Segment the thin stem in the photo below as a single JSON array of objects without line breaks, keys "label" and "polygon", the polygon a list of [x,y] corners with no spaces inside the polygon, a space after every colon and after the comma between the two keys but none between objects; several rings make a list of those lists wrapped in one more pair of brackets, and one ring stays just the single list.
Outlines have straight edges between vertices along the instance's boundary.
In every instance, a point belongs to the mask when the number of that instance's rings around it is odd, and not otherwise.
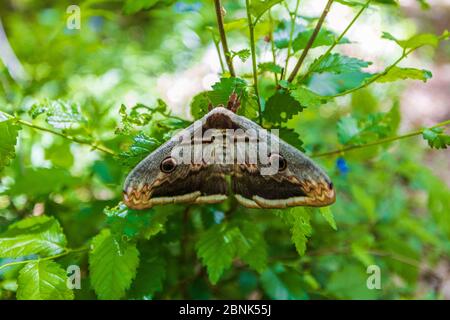
[{"label": "thin stem", "polygon": [[249,29],[250,41],[250,45],[252,61],[253,78],[255,95],[256,95],[258,106],[259,120],[259,124],[262,125],[262,111],[261,104],[258,87],[258,76],[257,71],[256,52],[255,43],[254,28],[254,24],[251,17],[249,0],[246,0],[246,6],[248,23]]},{"label": "thin stem", "polygon": [[303,63],[317,36],[327,15],[334,0],[328,0],[328,1],[322,13],[310,38],[308,42],[292,72],[288,79],[288,82],[292,82],[295,78],[301,67]]},{"label": "thin stem", "polygon": [[29,263],[29,262],[40,261],[52,260],[61,257],[68,255],[68,254],[80,252],[89,250],[87,249],[89,248],[84,247],[76,249],[72,249],[66,248],[62,253],[42,258],[33,259],[18,261],[16,261],[4,264],[0,266],[0,270],[11,266]]},{"label": "thin stem", "polygon": [[372,77],[367,81],[363,82],[360,86],[353,88],[347,90],[336,94],[334,95],[324,97],[327,98],[333,98],[343,96],[366,87],[378,80],[381,77],[385,75],[400,62],[406,57],[413,51],[419,48],[419,46],[408,51],[407,52],[403,51],[402,55],[391,65],[384,70],[383,72],[379,73]]},{"label": "thin stem", "polygon": [[[272,17],[271,13],[271,9],[269,9],[269,14],[270,32],[270,38],[272,57],[274,65],[276,65],[276,57],[275,44],[273,40],[273,34],[274,26]],[[274,72],[275,84],[278,85],[278,76],[276,72]]]},{"label": "thin stem", "polygon": [[[354,150],[373,146],[388,143],[395,141],[419,135],[423,133],[424,129],[419,130],[415,131],[402,135],[391,137],[386,138],[360,145],[355,145],[327,152],[312,155],[313,158],[323,157],[328,156],[337,155]],[[436,128],[448,125],[450,124],[450,119],[443,122],[437,124],[430,128]]]},{"label": "thin stem", "polygon": [[115,152],[108,148],[104,146],[98,144],[94,144],[91,142],[74,137],[51,129],[39,126],[27,121],[17,118],[13,117],[16,121],[16,122],[20,124],[37,130],[51,133],[55,135],[57,135],[66,139],[77,143],[91,146],[92,148],[114,156]]},{"label": "thin stem", "polygon": [[[348,31],[353,25],[363,12],[369,5],[372,0],[368,0],[361,8],[351,21],[344,30],[327,50],[324,54],[317,59],[315,63],[317,65],[325,59],[330,53],[334,48],[342,39]],[[300,82],[307,78],[311,72],[309,71],[308,71],[301,77]]]},{"label": "thin stem", "polygon": [[214,44],[219,58],[220,65],[221,67],[222,73],[225,73],[225,69],[224,64],[221,53],[219,45],[219,41],[216,41],[215,37],[212,30],[212,35]]},{"label": "thin stem", "polygon": [[232,61],[231,54],[230,54],[227,42],[226,37],[224,26],[222,10],[222,6],[220,0],[214,0],[216,14],[219,32],[223,49],[225,57],[225,58],[231,77],[236,77]]},{"label": "thin stem", "polygon": [[295,29],[295,25],[297,16],[297,13],[300,2],[301,1],[297,0],[296,3],[295,9],[292,13],[289,9],[286,2],[285,3],[286,8],[288,11],[290,15],[291,28],[290,30],[287,55],[286,58],[284,70],[285,70],[284,75],[286,75],[288,70],[289,62],[292,52],[291,53],[292,47],[293,37]]}]

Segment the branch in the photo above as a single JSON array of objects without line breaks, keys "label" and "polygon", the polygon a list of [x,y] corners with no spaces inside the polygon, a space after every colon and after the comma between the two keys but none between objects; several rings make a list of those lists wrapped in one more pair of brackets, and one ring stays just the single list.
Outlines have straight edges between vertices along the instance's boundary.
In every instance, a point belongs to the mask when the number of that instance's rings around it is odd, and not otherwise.
[{"label": "branch", "polygon": [[61,257],[68,255],[68,254],[80,252],[89,250],[87,249],[89,248],[84,247],[76,249],[72,249],[66,248],[62,253],[42,258],[33,259],[18,261],[16,261],[4,264],[0,266],[0,270],[11,266],[29,263],[29,262],[40,261],[52,260]]},{"label": "branch", "polygon": [[41,131],[48,132],[66,139],[77,143],[91,146],[92,148],[103,152],[113,156],[115,155],[115,152],[108,148],[104,146],[97,144],[71,136],[51,129],[39,126],[27,121],[14,117],[10,116],[18,123],[25,126]]},{"label": "branch", "polygon": [[[335,155],[342,154],[342,153],[373,146],[392,142],[394,141],[403,139],[419,135],[423,133],[424,129],[419,130],[402,135],[391,137],[386,138],[375,141],[360,145],[355,145],[346,147],[332,151],[322,153],[314,154],[311,157],[315,158]],[[430,128],[436,128],[448,125],[450,124],[450,119],[443,122],[437,124]]]},{"label": "branch", "polygon": [[[362,7],[344,30],[327,50],[323,55],[319,57],[315,63],[316,64],[318,64],[326,58],[334,48],[342,39],[348,31],[353,25],[363,12],[369,5],[371,1],[372,0],[368,0]],[[301,77],[300,82],[307,78],[309,76],[310,72],[311,71],[308,71]]]},{"label": "branch", "polygon": [[318,21],[314,30],[307,44],[300,57],[291,74],[288,79],[288,82],[292,82],[296,76],[300,69],[308,52],[311,48],[318,34],[327,15],[334,0],[328,0],[328,1],[321,16]]},{"label": "branch", "polygon": [[255,37],[254,36],[254,25],[251,17],[249,0],[246,0],[246,6],[248,23],[249,29],[250,41],[250,45],[252,61],[253,78],[255,94],[257,99],[258,106],[259,120],[259,124],[262,125],[262,110],[261,105],[258,88],[258,79],[256,59]]},{"label": "branch", "polygon": [[226,61],[231,77],[235,77],[235,73],[233,65],[226,38],[224,27],[222,11],[222,6],[220,2],[220,0],[214,0],[216,14],[218,26],[219,31],[222,45]]},{"label": "branch", "polygon": [[[272,57],[274,65],[276,65],[276,57],[275,46],[274,42],[273,33],[274,28],[273,21],[271,13],[271,9],[269,9],[269,13],[270,31],[270,37],[271,49]],[[278,76],[276,72],[274,72],[275,83],[277,87],[278,85]]]}]

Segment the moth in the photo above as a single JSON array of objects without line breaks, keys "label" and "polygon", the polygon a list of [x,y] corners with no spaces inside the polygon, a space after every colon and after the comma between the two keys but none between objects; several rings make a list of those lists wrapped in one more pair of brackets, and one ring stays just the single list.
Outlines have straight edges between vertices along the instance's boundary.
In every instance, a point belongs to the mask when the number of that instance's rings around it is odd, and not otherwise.
[{"label": "moth", "polygon": [[[176,135],[142,160],[129,174],[124,185],[124,203],[131,209],[145,209],[157,205],[173,203],[190,203],[209,204],[221,202],[233,195],[241,205],[250,208],[282,208],[294,206],[312,206],[317,207],[331,205],[335,200],[335,191],[332,182],[325,172],[300,151],[245,117],[236,114],[236,103],[229,103],[227,108],[220,106],[211,109],[205,116]],[[247,157],[256,147],[265,144],[277,147],[275,152],[266,147],[262,152],[267,151],[266,158],[259,158],[252,162]],[[211,161],[220,151],[225,151],[228,161]],[[269,174],[262,174],[270,167],[275,167],[276,171]],[[205,149],[210,157],[209,161],[204,159]],[[226,132],[240,132],[240,134],[225,135]],[[245,132],[252,132],[254,134],[246,137]],[[212,131],[214,134],[205,134]]]}]

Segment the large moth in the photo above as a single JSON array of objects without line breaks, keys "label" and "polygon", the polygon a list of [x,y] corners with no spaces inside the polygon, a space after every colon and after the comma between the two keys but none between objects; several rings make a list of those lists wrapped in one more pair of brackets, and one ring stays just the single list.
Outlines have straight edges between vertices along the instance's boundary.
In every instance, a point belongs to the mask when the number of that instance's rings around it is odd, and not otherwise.
[{"label": "large moth", "polygon": [[[142,160],[129,174],[124,184],[124,203],[132,209],[143,209],[162,204],[175,203],[218,203],[233,195],[239,203],[248,208],[283,208],[293,206],[324,206],[332,204],[335,200],[335,192],[332,182],[325,172],[300,151],[267,131],[252,121],[235,113],[236,109],[219,106],[211,110],[202,118],[172,138]],[[255,153],[264,156],[250,159]],[[270,174],[264,173],[274,168]]]}]

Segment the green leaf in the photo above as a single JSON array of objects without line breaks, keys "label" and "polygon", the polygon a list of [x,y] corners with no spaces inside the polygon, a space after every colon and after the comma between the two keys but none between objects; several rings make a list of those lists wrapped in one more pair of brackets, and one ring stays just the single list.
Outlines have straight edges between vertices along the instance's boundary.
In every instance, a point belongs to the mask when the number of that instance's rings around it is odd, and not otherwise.
[{"label": "green leaf", "polygon": [[282,67],[272,62],[266,62],[258,64],[258,69],[259,69],[261,73],[266,72],[271,72],[279,74],[281,74],[283,69]]},{"label": "green leaf", "polygon": [[6,231],[0,235],[0,258],[16,258],[29,255],[38,255],[42,257],[55,255],[64,251],[67,241],[59,222],[54,217],[40,216],[25,219],[10,225]]},{"label": "green leaf", "polygon": [[91,279],[91,283],[97,295],[101,299],[119,299],[124,296],[125,292],[130,286],[132,281],[135,276],[139,261],[139,253],[134,243],[125,243],[114,238],[110,231],[105,229],[92,240],[91,249],[89,256],[89,267]]},{"label": "green leaf", "polygon": [[147,135],[143,133],[140,133],[134,137],[132,145],[129,147],[128,151],[121,152],[118,156],[120,161],[123,166],[131,168],[135,166],[154,150],[161,145],[161,142],[154,138]]},{"label": "green leaf", "polygon": [[[336,39],[336,35],[332,31],[322,28],[319,32],[312,45],[311,48],[314,48],[322,46],[329,46],[333,44]],[[293,41],[292,46],[294,52],[305,49],[309,39],[313,33],[314,29],[309,29],[298,33],[298,34]],[[339,44],[349,43],[349,39],[344,38],[340,40]]]},{"label": "green leaf", "polygon": [[244,222],[239,223],[239,227],[245,240],[245,244],[243,252],[239,254],[243,261],[247,263],[252,268],[260,273],[264,271],[267,267],[267,254],[266,243],[261,232],[260,231],[257,226],[247,221],[242,221]]},{"label": "green leaf", "polygon": [[[30,196],[42,196],[53,192],[57,192],[65,187],[73,186],[78,180],[71,176],[69,171],[67,169],[59,168],[38,168],[34,169],[30,168],[26,168],[23,173],[23,175],[18,176],[15,182],[7,192],[12,195],[24,194]],[[45,183],[41,182],[45,181]]]},{"label": "green leaf", "polygon": [[418,34],[411,37],[405,40],[400,40],[396,38],[391,34],[387,32],[383,32],[382,38],[390,40],[395,42],[404,49],[412,49],[427,45],[434,47],[437,47],[441,40],[447,40],[449,37],[449,33],[446,29],[440,36],[433,34],[426,33],[422,34]]},{"label": "green leaf", "polygon": [[303,109],[302,105],[288,93],[284,91],[278,91],[272,96],[267,100],[264,112],[264,118],[268,121],[272,123],[283,123],[290,119],[295,115],[302,111]]},{"label": "green leaf", "polygon": [[250,57],[251,53],[249,49],[242,49],[242,50],[235,52],[237,51],[231,51],[231,57],[233,58],[237,56],[242,62],[244,62]]},{"label": "green leaf", "polygon": [[131,297],[137,299],[152,299],[155,293],[162,290],[164,281],[166,274],[166,263],[160,251],[155,244],[149,244],[147,243],[140,247],[140,262],[136,277],[129,291]]},{"label": "green leaf", "polygon": [[422,135],[424,139],[428,142],[428,144],[431,148],[440,149],[446,149],[450,144],[450,135],[445,134],[443,128],[427,128],[429,129],[424,129]]},{"label": "green leaf", "polygon": [[247,97],[247,84],[245,80],[238,78],[221,78],[219,82],[215,83],[212,87],[213,91],[208,92],[208,96],[214,107],[221,105],[225,106],[229,100],[230,95],[234,92],[241,97]]},{"label": "green leaf", "polygon": [[334,216],[330,208],[331,207],[320,207],[319,210],[321,214],[327,222],[332,228],[332,229],[337,230],[336,222],[335,221]]},{"label": "green leaf", "polygon": [[299,150],[304,152],[305,150],[303,147],[304,142],[301,140],[300,136],[294,129],[283,127],[273,127],[273,129],[278,129],[279,131],[279,137],[284,141],[288,143]]},{"label": "green leaf", "polygon": [[305,286],[299,273],[288,269],[281,264],[277,264],[266,270],[261,276],[261,281],[264,291],[271,299],[284,300],[288,300],[307,299],[308,296],[304,289]]},{"label": "green leaf", "polygon": [[74,296],[73,291],[67,287],[67,275],[65,270],[58,264],[52,261],[38,261],[27,263],[20,272],[18,279],[17,300],[73,300]]},{"label": "green leaf", "polygon": [[272,7],[277,4],[282,2],[282,0],[253,0],[255,1],[251,1],[250,8],[250,12],[254,17],[255,15],[256,21],[267,11]]},{"label": "green leaf", "polygon": [[198,257],[202,259],[203,263],[207,268],[208,275],[210,280],[213,284],[216,284],[222,275],[224,271],[230,267],[237,250],[236,245],[236,238],[243,236],[237,227],[229,227],[228,224],[223,223],[223,224],[216,225],[204,232],[200,237],[196,245],[197,253]]},{"label": "green leaf", "polygon": [[20,130],[20,126],[16,125],[13,120],[5,114],[0,111],[0,171],[5,167],[9,165],[11,160],[15,157],[15,146],[17,142],[18,132]]},{"label": "green leaf", "polygon": [[207,92],[202,92],[196,95],[193,99],[190,105],[191,110],[191,114],[196,121],[208,113],[208,107],[210,103],[209,93],[211,92],[205,91]]},{"label": "green leaf", "polygon": [[388,72],[375,81],[383,83],[388,82],[393,82],[393,81],[410,79],[417,80],[421,80],[425,82],[432,77],[432,73],[429,70],[410,68],[402,68],[395,66],[388,70]]},{"label": "green leaf", "polygon": [[42,114],[46,114],[46,122],[52,126],[57,129],[62,129],[66,130],[71,129],[77,129],[86,123],[87,121],[81,113],[79,104],[72,102],[65,101],[61,100],[46,100],[46,101],[33,105],[29,112],[30,116],[34,119]]},{"label": "green leaf", "polygon": [[158,4],[162,0],[126,0],[123,9],[126,15],[127,14],[133,14],[138,12],[142,10],[146,10],[151,8]]},{"label": "green leaf", "polygon": [[306,248],[306,244],[309,236],[311,235],[312,229],[310,222],[310,213],[307,208],[297,207],[292,208],[283,210],[279,210],[275,212],[278,216],[282,218],[285,223],[290,227],[291,233],[291,238],[297,250],[300,255],[304,255]]},{"label": "green leaf", "polygon": [[353,72],[347,72],[338,74],[326,72],[324,73],[313,73],[309,79],[308,84],[308,88],[313,91],[320,95],[325,96],[331,96],[360,86],[366,81],[373,76],[373,74],[359,71]]},{"label": "green leaf", "polygon": [[298,86],[298,87],[290,91],[291,96],[297,101],[301,104],[300,105],[306,108],[309,107],[318,107],[322,104],[327,102],[326,98],[319,95],[314,92],[303,86]]},{"label": "green leaf", "polygon": [[318,73],[328,72],[337,74],[342,73],[359,71],[363,68],[366,68],[373,63],[365,61],[355,58],[341,55],[341,54],[336,53],[327,55],[323,60],[318,60],[322,58],[320,57],[315,60],[311,65],[308,72],[313,74],[313,72]]}]

